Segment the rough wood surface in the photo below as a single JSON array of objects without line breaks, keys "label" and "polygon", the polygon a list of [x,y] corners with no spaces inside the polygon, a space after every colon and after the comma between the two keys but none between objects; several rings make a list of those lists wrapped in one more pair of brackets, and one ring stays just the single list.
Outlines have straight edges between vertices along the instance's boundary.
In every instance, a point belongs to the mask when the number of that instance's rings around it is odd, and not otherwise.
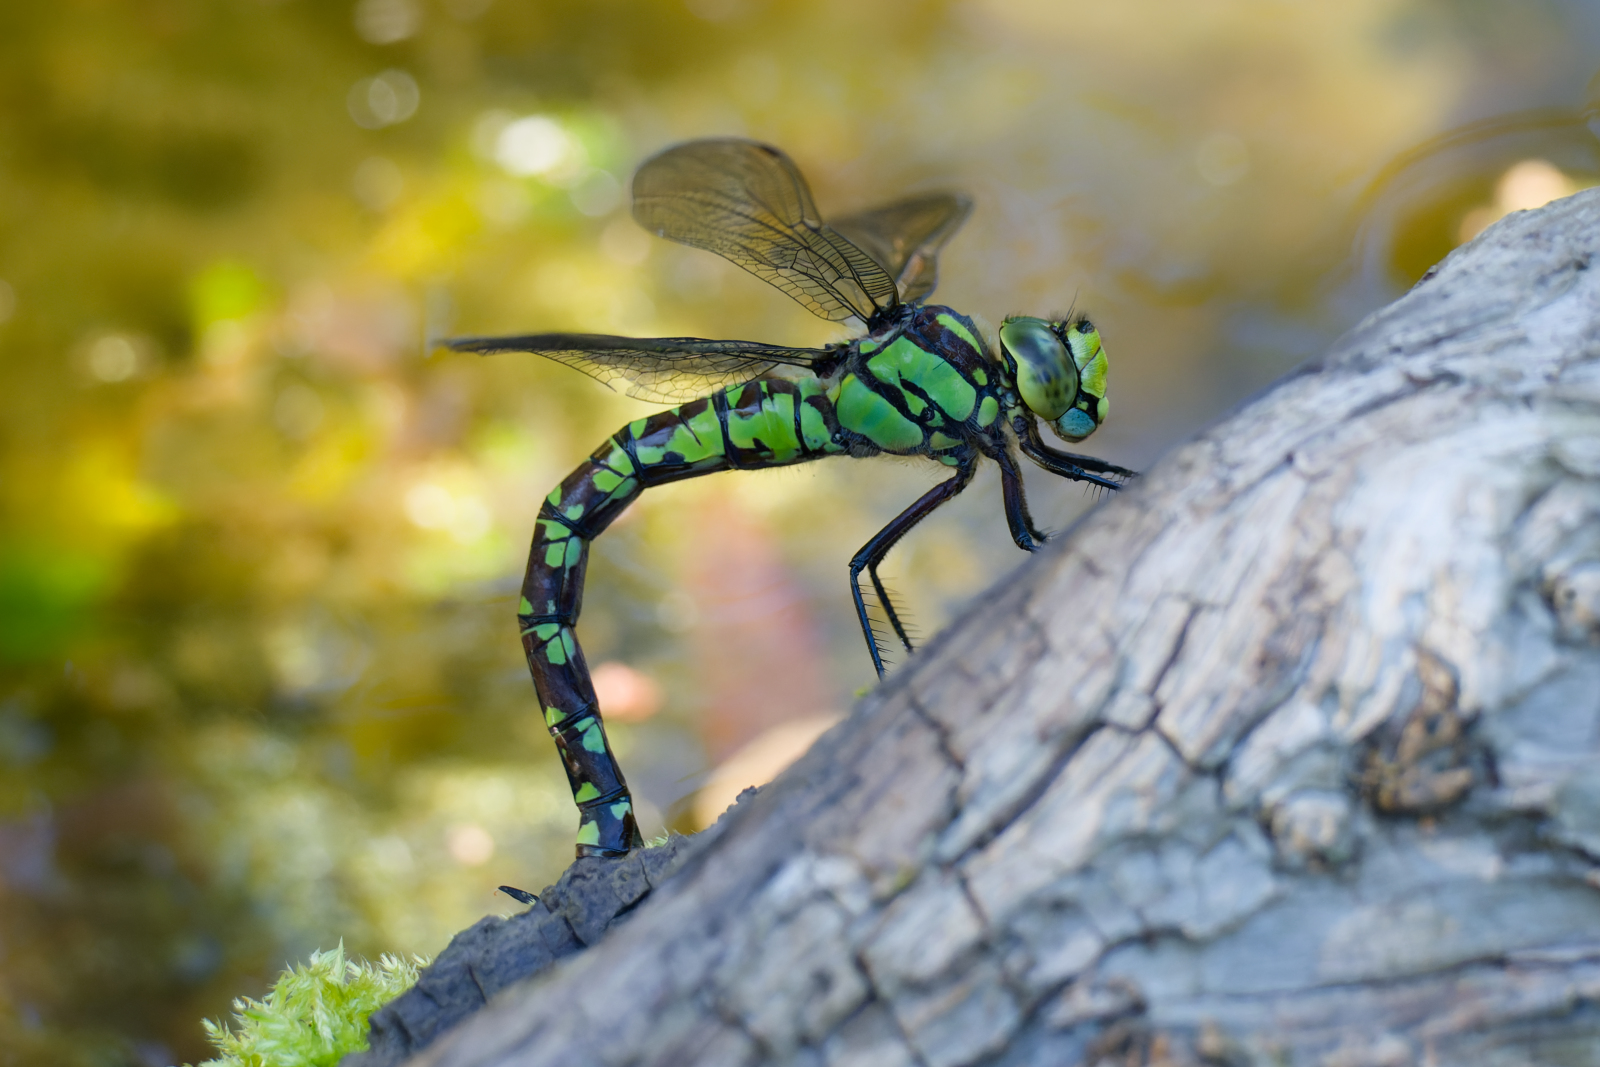
[{"label": "rough wood surface", "polygon": [[510,917],[488,916],[457,935],[420,975],[414,986],[373,1013],[370,1019],[368,1049],[342,1058],[340,1067],[396,1067],[482,1008],[495,994],[516,982],[536,976],[558,962],[598,942],[680,867],[690,852],[703,842],[674,835],[661,845],[632,852],[622,862],[591,857],[574,861],[554,886],[546,887],[532,906]]},{"label": "rough wood surface", "polygon": [[1600,190],[1506,219],[1311,365],[1166,459],[1013,576],[987,604],[906,665],[782,778],[734,811],[716,837],[599,942],[508,991],[413,1062],[438,1067],[598,1064],[813,1065],[1122,1064],[1600,1064],[1600,275]]}]

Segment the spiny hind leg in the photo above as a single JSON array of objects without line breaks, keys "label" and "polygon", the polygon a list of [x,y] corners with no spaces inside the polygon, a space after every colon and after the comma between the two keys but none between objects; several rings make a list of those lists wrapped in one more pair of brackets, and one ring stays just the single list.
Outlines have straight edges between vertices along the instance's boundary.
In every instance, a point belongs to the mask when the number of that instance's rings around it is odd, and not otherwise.
[{"label": "spiny hind leg", "polygon": [[877,570],[876,562],[869,564],[867,571],[882,609],[895,633],[908,653],[915,651],[912,643],[904,627],[887,589],[881,580]]},{"label": "spiny hind leg", "polygon": [[910,650],[910,643],[885,591],[876,569],[896,542],[925,517],[966,488],[975,473],[977,454],[970,450],[959,455],[955,476],[931,489],[879,531],[850,561],[851,590],[859,621],[875,669],[880,679],[885,673],[882,657],[870,621],[862,594],[860,579],[861,571],[866,570],[896,633]]}]

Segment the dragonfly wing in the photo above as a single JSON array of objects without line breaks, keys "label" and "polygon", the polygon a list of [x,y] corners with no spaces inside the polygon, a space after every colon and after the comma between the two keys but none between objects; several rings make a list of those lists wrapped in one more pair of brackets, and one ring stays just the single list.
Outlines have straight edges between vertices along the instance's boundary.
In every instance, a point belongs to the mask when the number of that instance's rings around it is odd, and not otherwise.
[{"label": "dragonfly wing", "polygon": [[821,318],[837,321],[855,317],[865,321],[899,303],[894,279],[874,258],[822,222],[803,176],[786,154],[771,146],[741,139],[708,139],[673,146],[644,162],[633,179],[633,216],[643,227],[660,236],[719,254],[780,289]]},{"label": "dragonfly wing", "polygon": [[942,192],[911,197],[837,220],[832,224],[835,230],[869,253],[895,278],[900,299],[907,303],[929,296],[937,282],[937,259],[942,248],[966,220],[973,206],[970,196],[956,192]]},{"label": "dragonfly wing", "polygon": [[782,364],[810,369],[831,353],[829,349],[800,349],[748,341],[689,338],[635,338],[595,334],[555,333],[523,336],[454,338],[438,342],[454,350],[488,354],[498,352],[532,352],[576,369],[613,388],[621,380],[626,395],[659,403],[682,403],[720,388],[762,376]]}]

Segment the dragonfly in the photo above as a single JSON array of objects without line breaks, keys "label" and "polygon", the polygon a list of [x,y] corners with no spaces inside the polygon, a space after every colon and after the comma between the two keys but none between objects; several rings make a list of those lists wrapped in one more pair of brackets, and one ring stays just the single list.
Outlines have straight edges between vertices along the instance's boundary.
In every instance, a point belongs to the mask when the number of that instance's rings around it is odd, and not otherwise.
[{"label": "dragonfly", "polygon": [[1017,453],[1055,475],[1115,491],[1135,473],[1096,458],[1058,450],[1043,442],[1039,421],[1069,444],[1087,438],[1107,418],[1107,356],[1097,329],[1085,316],[1008,316],[999,327],[996,351],[969,316],[926,301],[936,287],[938,254],[971,212],[972,200],[958,191],[917,195],[824,223],[801,171],[781,149],[746,139],[706,139],[671,146],[640,165],[631,185],[634,220],[658,236],[718,254],[773,285],[824,320],[862,323],[866,332],[848,341],[808,349],[741,340],[564,333],[455,338],[439,342],[458,352],[535,352],[639,398],[677,406],[628,423],[547,495],[540,508],[519,602],[520,636],[546,725],[561,755],[579,814],[577,856],[619,856],[642,844],[628,786],[610,745],[575,627],[580,613],[589,546],[645,489],[714,472],[780,467],[836,456],[923,456],[952,471],[873,536],[849,562],[850,593],[873,666],[881,679],[886,664],[862,591],[864,574],[889,625],[908,654],[914,647],[877,570],[893,546],[919,522],[969,486],[983,458],[998,464],[1005,521],[1018,548],[1033,552],[1046,541],[1029,514]]}]

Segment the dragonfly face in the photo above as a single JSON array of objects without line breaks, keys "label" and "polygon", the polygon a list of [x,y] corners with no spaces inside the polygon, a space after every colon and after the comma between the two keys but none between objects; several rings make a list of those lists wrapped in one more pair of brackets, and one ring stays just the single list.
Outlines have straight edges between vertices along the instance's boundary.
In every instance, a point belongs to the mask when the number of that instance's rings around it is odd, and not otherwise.
[{"label": "dragonfly face", "polygon": [[1038,418],[1068,442],[1086,438],[1106,416],[1106,359],[1097,330],[1086,320],[1006,319],[997,360],[969,317],[925,301],[936,285],[938,253],[968,215],[972,202],[960,193],[925,193],[824,224],[799,169],[776,147],[735,139],[695,141],[666,149],[642,165],[633,181],[633,217],[652,233],[721,255],[775,286],[824,319],[865,323],[866,333],[853,341],[812,348],[687,337],[635,338],[565,332],[443,341],[457,351],[532,351],[608,383],[623,381],[630,396],[678,405],[620,429],[547,497],[541,509],[520,600],[519,623],[528,664],[548,727],[561,753],[580,815],[578,855],[621,855],[640,842],[626,783],[611,751],[576,633],[589,545],[641,492],[654,486],[720,471],[774,467],[835,456],[920,455],[954,470],[875,535],[849,562],[851,594],[874,667],[881,677],[885,666],[863,595],[863,573],[885,619],[908,653],[913,646],[876,570],[892,547],[923,518],[968,487],[984,457],[998,464],[1006,522],[1018,547],[1032,551],[1045,541],[1029,517],[1016,457],[1019,452],[1053,474],[1115,490],[1134,473],[1092,457],[1055,451],[1042,443]]},{"label": "dragonfly face", "polygon": [[1070,442],[1079,442],[1094,432],[1109,412],[1106,394],[1107,358],[1097,329],[1084,317],[1069,321],[1050,321],[1035,317],[1017,316],[1006,319],[1000,330],[1001,352],[1021,399],[1030,412],[1046,420],[1056,435]]}]

